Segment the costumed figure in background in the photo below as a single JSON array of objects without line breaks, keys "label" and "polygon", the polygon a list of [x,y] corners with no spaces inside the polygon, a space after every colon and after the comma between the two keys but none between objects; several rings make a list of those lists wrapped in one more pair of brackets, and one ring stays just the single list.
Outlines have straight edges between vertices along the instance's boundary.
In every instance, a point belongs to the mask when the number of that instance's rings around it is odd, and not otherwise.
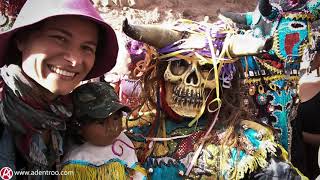
[{"label": "costumed figure in background", "polygon": [[254,12],[241,13],[221,12],[223,16],[227,17],[238,24],[249,26],[252,31],[250,33],[256,37],[273,37],[274,41],[272,49],[267,53],[256,56],[249,56],[241,60],[244,72],[244,83],[247,88],[246,93],[252,97],[253,103],[249,110],[252,115],[259,121],[272,126],[278,131],[279,141],[288,152],[290,158],[292,126],[290,121],[294,119],[297,100],[297,85],[299,78],[299,68],[304,48],[310,45],[311,29],[311,23],[319,18],[319,11],[320,1],[316,0],[304,1],[306,0],[282,0],[278,3],[270,3],[269,0],[259,0],[258,6]]},{"label": "costumed figure in background", "polygon": [[[66,125],[72,113],[68,94],[74,90],[83,80],[87,80],[101,76],[113,68],[116,62],[118,50],[118,45],[114,31],[101,17],[89,0],[28,0],[21,9],[12,27],[7,31],[0,33],[0,134],[0,168],[10,168],[13,172],[17,170],[34,171],[58,171],[65,144],[64,136],[67,129]],[[30,177],[14,176],[6,179],[31,179],[42,180],[56,178],[46,173],[39,173],[39,175]],[[5,1],[1,1],[2,6]]]},{"label": "costumed figure in background", "polygon": [[281,145],[276,143],[272,129],[248,119],[243,109],[249,104],[241,99],[244,95],[240,93],[239,72],[236,72],[236,57],[247,55],[254,55],[268,51],[271,47],[272,41],[236,33],[235,28],[220,21],[213,24],[202,23],[186,20],[180,20],[170,28],[154,25],[131,25],[125,20],[122,30],[130,37],[145,43],[143,47],[146,53],[145,58],[139,65],[139,73],[132,77],[141,80],[141,106],[137,108],[139,112],[130,116],[126,122],[130,133],[129,136],[134,142],[139,160],[146,169],[151,179],[257,179],[261,178],[298,179],[305,179],[288,161],[286,152]]},{"label": "costumed figure in background", "polygon": [[[145,58],[145,50],[141,47],[143,47],[143,43],[132,39],[127,37],[126,38],[121,35],[121,39],[128,39],[120,42],[120,48],[116,66],[109,72],[105,76],[105,81],[110,82],[114,86],[116,91],[119,95],[119,98],[122,103],[128,106],[132,109],[134,109],[141,105],[140,99],[141,89],[141,80],[136,78],[132,78],[132,76],[139,76],[138,73],[142,70],[138,68],[141,67],[142,60]],[[136,111],[133,112],[135,115]]]},{"label": "costumed figure in background", "polygon": [[27,0],[3,0],[0,4],[0,13],[1,11],[0,18],[0,31],[5,31],[11,28],[19,11],[26,1]]}]

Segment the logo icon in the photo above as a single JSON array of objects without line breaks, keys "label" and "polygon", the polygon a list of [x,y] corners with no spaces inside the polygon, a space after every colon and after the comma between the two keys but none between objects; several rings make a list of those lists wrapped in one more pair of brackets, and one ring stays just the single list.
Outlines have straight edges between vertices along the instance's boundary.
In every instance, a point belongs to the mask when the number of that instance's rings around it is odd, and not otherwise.
[{"label": "logo icon", "polygon": [[11,168],[9,167],[4,167],[2,168],[1,168],[0,172],[0,176],[2,179],[3,180],[10,180],[13,176],[13,172]]}]

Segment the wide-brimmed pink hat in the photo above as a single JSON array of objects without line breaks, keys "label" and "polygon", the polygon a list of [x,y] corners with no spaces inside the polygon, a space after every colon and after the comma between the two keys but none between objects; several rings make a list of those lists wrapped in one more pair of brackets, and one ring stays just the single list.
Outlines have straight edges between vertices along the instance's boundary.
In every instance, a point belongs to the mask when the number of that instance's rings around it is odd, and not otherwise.
[{"label": "wide-brimmed pink hat", "polygon": [[22,30],[34,24],[43,20],[54,16],[71,15],[81,16],[89,19],[93,21],[99,25],[101,30],[99,42],[99,48],[97,52],[94,66],[90,72],[85,79],[89,79],[101,76],[113,68],[116,62],[118,50],[118,45],[116,35],[113,29],[104,21],[96,10],[91,4],[90,0],[27,0],[27,1],[22,8],[12,28],[9,30],[0,34],[0,67],[6,64],[10,64],[10,59],[7,63],[5,59],[8,52],[9,45],[13,36],[16,31]]}]

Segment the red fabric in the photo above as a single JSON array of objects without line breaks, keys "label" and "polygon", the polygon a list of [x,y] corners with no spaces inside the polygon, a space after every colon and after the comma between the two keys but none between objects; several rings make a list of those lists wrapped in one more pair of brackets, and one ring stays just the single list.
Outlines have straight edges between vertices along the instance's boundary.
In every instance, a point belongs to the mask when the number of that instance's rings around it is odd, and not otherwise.
[{"label": "red fabric", "polygon": [[293,52],[292,52],[295,45],[299,42],[300,38],[300,37],[299,33],[292,33],[294,34],[290,34],[286,35],[285,40],[285,50],[288,55],[293,54]]},{"label": "red fabric", "polygon": [[178,149],[177,150],[173,156],[176,159],[181,159],[185,157],[188,154],[193,151],[194,151],[194,146],[198,141],[199,143],[200,138],[204,136],[205,132],[203,131],[199,131],[201,132],[196,132],[194,133],[190,136],[182,140],[179,144],[176,149]]}]

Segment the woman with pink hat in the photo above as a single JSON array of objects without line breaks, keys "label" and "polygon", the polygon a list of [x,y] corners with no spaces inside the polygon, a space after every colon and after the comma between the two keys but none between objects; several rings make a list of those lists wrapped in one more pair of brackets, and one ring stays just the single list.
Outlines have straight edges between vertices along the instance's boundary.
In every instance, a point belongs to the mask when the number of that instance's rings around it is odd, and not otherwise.
[{"label": "woman with pink hat", "polygon": [[[71,116],[69,103],[65,100],[67,96],[81,81],[101,76],[115,66],[118,48],[115,32],[109,25],[105,23],[89,0],[27,0],[16,19],[11,29],[0,34],[0,139],[0,169],[7,166],[13,170],[56,170],[62,151],[62,139],[61,134],[66,128],[66,120]],[[51,177],[41,176],[34,176],[33,178],[45,179]]]}]

